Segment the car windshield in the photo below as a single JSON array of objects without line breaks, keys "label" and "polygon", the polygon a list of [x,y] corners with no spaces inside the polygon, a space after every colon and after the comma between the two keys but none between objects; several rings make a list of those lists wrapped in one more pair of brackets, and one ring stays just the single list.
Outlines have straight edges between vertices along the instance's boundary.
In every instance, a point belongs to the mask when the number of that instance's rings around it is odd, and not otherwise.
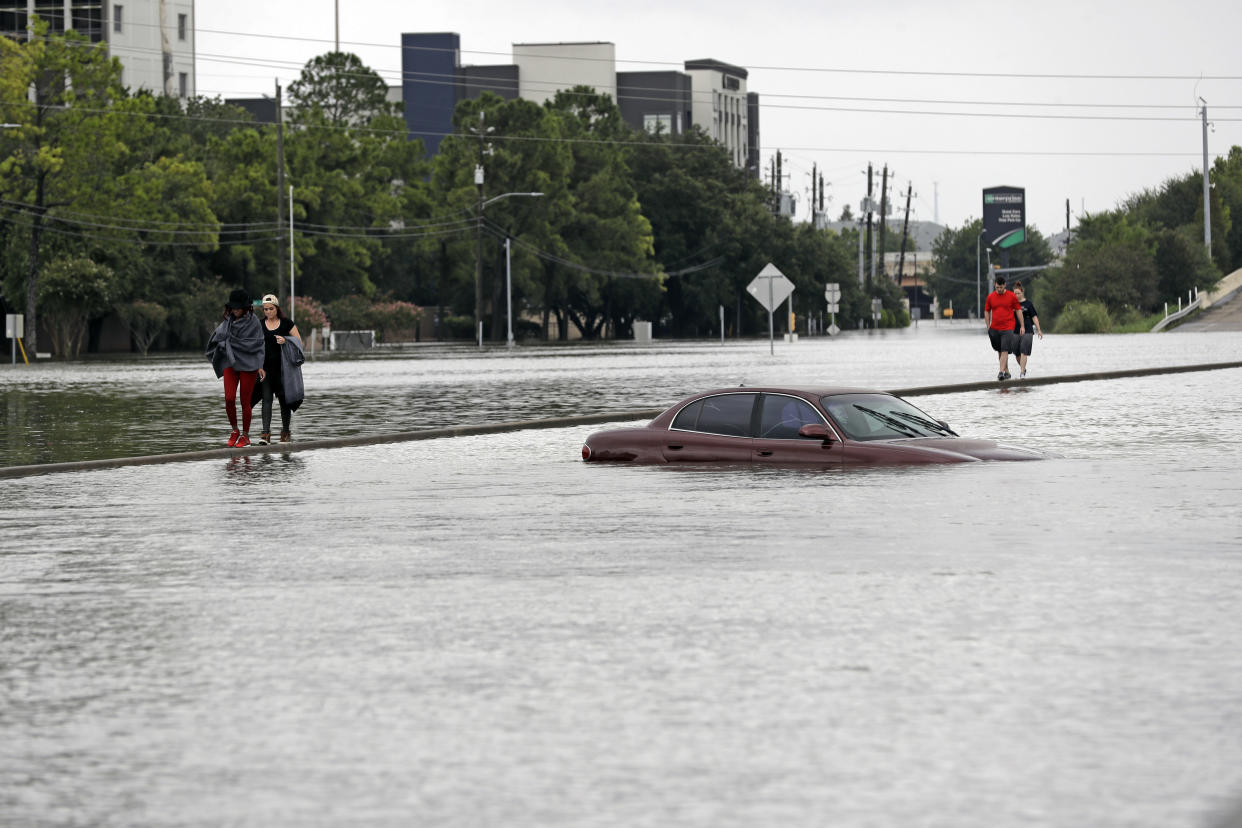
[{"label": "car windshield", "polygon": [[835,395],[823,397],[820,402],[849,438],[860,441],[907,438],[957,436],[954,432],[929,415],[900,398],[885,394],[860,393]]}]

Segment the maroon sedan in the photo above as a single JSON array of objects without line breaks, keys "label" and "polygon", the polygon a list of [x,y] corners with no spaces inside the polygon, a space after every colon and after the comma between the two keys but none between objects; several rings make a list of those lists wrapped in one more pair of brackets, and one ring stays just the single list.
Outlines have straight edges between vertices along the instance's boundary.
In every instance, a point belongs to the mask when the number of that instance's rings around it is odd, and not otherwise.
[{"label": "maroon sedan", "polygon": [[677,403],[644,427],[607,430],[591,434],[582,448],[583,460],[643,463],[722,463],[811,464],[833,467],[876,465],[969,462],[979,460],[1031,460],[1043,457],[1039,452],[985,440],[959,437],[948,425],[892,394],[871,390],[833,387],[741,387],[702,392]]}]

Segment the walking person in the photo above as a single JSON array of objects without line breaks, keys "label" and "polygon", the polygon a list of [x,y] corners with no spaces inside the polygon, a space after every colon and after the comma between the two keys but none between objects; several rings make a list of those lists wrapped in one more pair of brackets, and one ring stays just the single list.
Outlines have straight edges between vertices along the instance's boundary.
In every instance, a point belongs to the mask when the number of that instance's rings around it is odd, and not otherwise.
[{"label": "walking person", "polygon": [[[231,292],[224,310],[224,319],[210,337],[206,353],[219,379],[223,377],[226,413],[233,430],[227,444],[231,448],[251,445],[248,433],[252,417],[252,394],[264,357],[264,342],[261,324],[253,313],[253,305],[245,289],[236,289]],[[240,430],[237,415],[236,404],[239,390],[241,399],[242,417]]]},{"label": "walking person", "polygon": [[263,366],[259,371],[259,383],[255,390],[255,395],[261,403],[262,430],[258,442],[263,445],[271,443],[272,402],[274,396],[279,403],[281,420],[280,442],[291,442],[291,416],[303,400],[301,373],[303,358],[300,335],[295,324],[283,314],[276,296],[268,293],[262,297],[262,327],[265,345]]},{"label": "walking person", "polygon": [[1013,287],[1013,292],[1020,305],[1021,324],[1016,316],[1014,330],[1015,335],[1014,346],[1014,353],[1018,360],[1020,371],[1019,379],[1026,379],[1028,359],[1032,352],[1033,340],[1036,333],[1041,340],[1043,339],[1042,327],[1039,322],[1037,312],[1032,302],[1026,298],[1024,288],[1019,280]]},{"label": "walking person", "polygon": [[1015,320],[1021,333],[1025,332],[1018,301],[1012,292],[1007,291],[1005,277],[998,274],[995,278],[995,289],[986,299],[984,316],[991,344],[999,359],[998,382],[1012,378],[1008,368],[1008,359],[1014,336]]}]

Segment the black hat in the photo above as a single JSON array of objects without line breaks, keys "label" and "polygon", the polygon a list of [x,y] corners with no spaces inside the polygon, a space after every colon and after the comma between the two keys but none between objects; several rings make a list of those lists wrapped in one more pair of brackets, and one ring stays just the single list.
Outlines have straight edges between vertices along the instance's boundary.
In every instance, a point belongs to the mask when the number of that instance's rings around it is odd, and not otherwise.
[{"label": "black hat", "polygon": [[233,290],[230,294],[226,307],[230,309],[237,309],[252,308],[252,303],[250,297],[245,289],[239,288]]}]

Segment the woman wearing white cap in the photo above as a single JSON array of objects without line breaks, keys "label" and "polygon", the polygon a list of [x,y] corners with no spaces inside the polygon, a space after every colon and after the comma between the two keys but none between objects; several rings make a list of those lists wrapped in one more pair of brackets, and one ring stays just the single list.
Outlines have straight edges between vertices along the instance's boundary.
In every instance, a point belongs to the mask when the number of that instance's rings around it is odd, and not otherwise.
[{"label": "woman wearing white cap", "polygon": [[[296,390],[301,391],[300,366],[302,359],[300,335],[295,324],[282,313],[276,295],[268,294],[262,297],[263,330],[265,345],[264,366],[259,372],[260,383],[255,389],[255,395],[261,398],[262,429],[259,444],[271,443],[272,396],[279,400],[282,426],[280,442],[291,442],[291,416],[302,401],[300,393],[292,394],[285,374],[294,371],[298,372]],[[281,353],[286,350],[291,352],[288,359]],[[290,369],[284,368],[287,361]]]}]

